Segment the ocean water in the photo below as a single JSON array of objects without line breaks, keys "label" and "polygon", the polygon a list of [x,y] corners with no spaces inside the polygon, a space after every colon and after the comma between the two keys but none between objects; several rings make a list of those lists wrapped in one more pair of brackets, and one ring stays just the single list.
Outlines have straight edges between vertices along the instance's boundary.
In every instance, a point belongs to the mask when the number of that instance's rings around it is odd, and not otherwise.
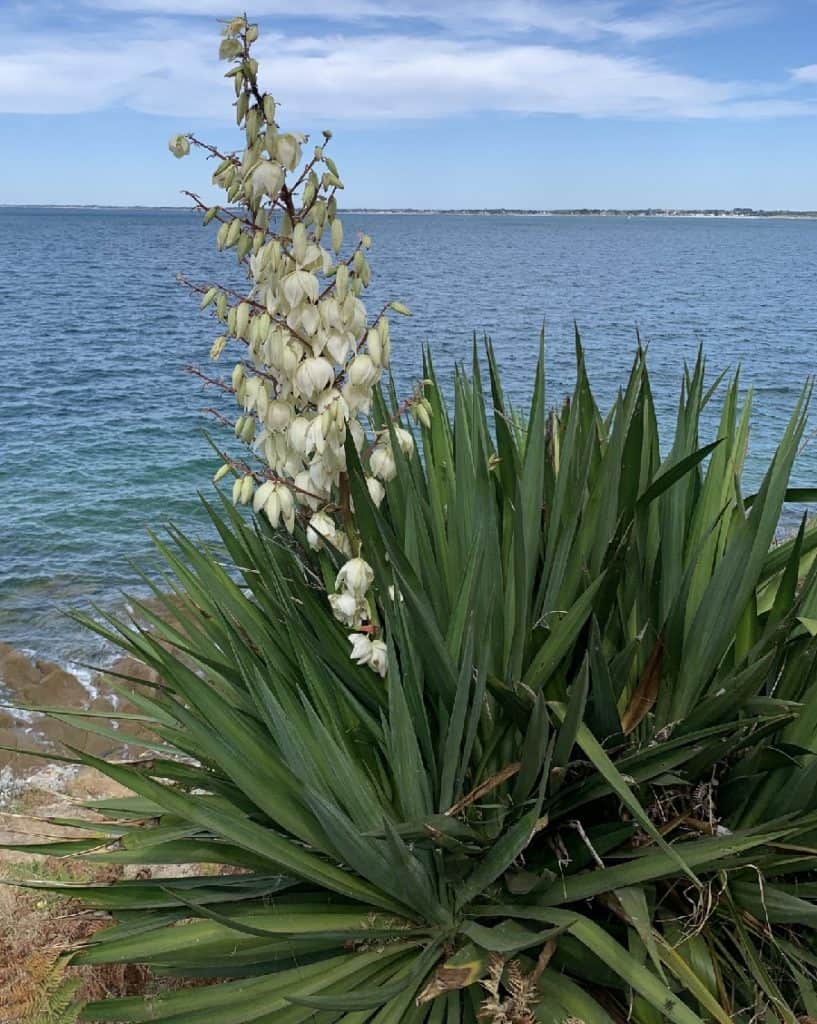
[{"label": "ocean water", "polygon": [[[196,534],[207,531],[195,492],[208,489],[215,459],[202,433],[211,426],[203,411],[215,397],[182,368],[191,363],[206,366],[214,325],[174,278],[179,271],[202,283],[237,277],[231,258],[214,252],[211,232],[186,210],[0,209],[0,641],[59,660],[93,660],[100,653],[93,640],[63,615],[65,607],[116,607],[140,585],[136,565],[151,565],[149,532],[170,521]],[[804,383],[817,369],[817,221],[729,219],[399,215],[349,212],[344,218],[347,238],[362,230],[373,236],[371,311],[390,299],[404,300],[416,315],[393,322],[394,364],[401,387],[408,389],[419,372],[421,347],[430,343],[443,381],[458,361],[469,359],[472,333],[492,335],[510,393],[521,403],[528,397],[540,328],[545,324],[550,398],[558,401],[572,381],[574,321],[580,328],[592,377],[605,403],[613,397],[632,360],[637,329],[648,344],[654,389],[665,426],[671,424],[682,364],[704,344],[712,374],[741,363],[743,383],[755,391],[755,412],[747,477],[756,483]],[[796,466],[795,484],[817,484],[817,439],[806,445]]]}]

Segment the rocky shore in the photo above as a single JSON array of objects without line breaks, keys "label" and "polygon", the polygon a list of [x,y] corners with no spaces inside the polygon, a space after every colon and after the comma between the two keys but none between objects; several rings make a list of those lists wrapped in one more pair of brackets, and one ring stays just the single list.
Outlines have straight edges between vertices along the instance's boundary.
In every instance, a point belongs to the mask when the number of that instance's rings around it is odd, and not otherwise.
[{"label": "rocky shore", "polygon": [[[169,981],[154,978],[148,970],[137,964],[71,967],[62,954],[88,940],[107,921],[104,915],[85,909],[70,899],[27,887],[27,881],[53,880],[70,883],[109,883],[116,878],[180,876],[194,870],[217,871],[213,866],[131,867],[111,866],[58,857],[44,857],[3,846],[36,843],[82,834],[61,824],[67,818],[96,819],[90,805],[94,800],[127,795],[127,791],[95,770],[55,760],[70,745],[104,757],[137,756],[141,752],[82,729],[82,718],[72,725],[14,705],[114,712],[115,707],[128,710],[106,685],[105,673],[82,677],[51,661],[32,657],[0,642],[0,846],[0,1023],[35,1024],[54,1019],[47,1011],[48,992],[69,994],[79,1002],[115,996],[144,995],[168,987]],[[110,671],[149,682],[152,673],[133,658],[123,657],[110,666]],[[99,717],[95,721],[113,725],[111,720]],[[31,756],[22,750],[35,751],[43,757]]]},{"label": "rocky shore", "polygon": [[[107,684],[106,673],[79,675],[52,661],[31,657],[5,643],[0,643],[0,805],[5,791],[20,787],[21,782],[47,765],[47,755],[65,753],[66,745],[81,748],[97,756],[111,756],[122,750],[113,740],[83,729],[83,719],[58,720],[29,709],[43,707],[73,711],[93,710],[114,713],[116,706],[122,711],[122,705]],[[152,674],[144,665],[129,657],[122,657],[110,666],[110,672],[148,681]],[[116,725],[112,720],[96,719],[112,728]],[[32,751],[45,757],[32,756],[24,751]]]}]

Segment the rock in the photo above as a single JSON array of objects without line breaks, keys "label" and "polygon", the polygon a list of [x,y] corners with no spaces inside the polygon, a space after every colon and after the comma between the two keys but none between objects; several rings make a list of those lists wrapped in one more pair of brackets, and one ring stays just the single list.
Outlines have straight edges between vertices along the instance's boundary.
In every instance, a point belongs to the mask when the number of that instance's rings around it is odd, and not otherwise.
[{"label": "rock", "polygon": [[127,684],[127,680],[121,679],[117,676],[126,676],[147,682],[155,682],[158,678],[157,673],[142,662],[131,656],[127,655],[120,658],[110,666],[112,681],[120,683]]},{"label": "rock", "polygon": [[85,708],[89,703],[89,696],[86,690],[74,675],[55,665],[52,669],[49,663],[42,663],[49,666],[50,670],[41,677],[30,695],[30,702],[50,706],[78,708]]},{"label": "rock", "polygon": [[16,774],[24,773],[41,766],[43,762],[38,758],[18,752],[20,747],[43,749],[37,742],[30,737],[22,734],[18,726],[14,725],[10,728],[0,727],[0,770],[7,767]]},{"label": "rock", "polygon": [[19,651],[4,643],[0,643],[0,681],[10,690],[17,692],[21,689],[35,685],[41,675],[34,662]]}]

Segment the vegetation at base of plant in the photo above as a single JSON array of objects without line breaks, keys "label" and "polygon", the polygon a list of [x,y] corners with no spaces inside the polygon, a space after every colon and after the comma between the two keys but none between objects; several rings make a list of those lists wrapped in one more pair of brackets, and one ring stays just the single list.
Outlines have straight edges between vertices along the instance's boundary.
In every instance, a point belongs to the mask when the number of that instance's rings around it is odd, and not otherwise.
[{"label": "vegetation at base of plant", "polygon": [[75,998],[81,983],[79,979],[65,977],[69,959],[56,951],[40,951],[30,955],[22,966],[14,985],[4,992],[3,1019],[21,1024],[76,1024],[80,1010]]},{"label": "vegetation at base of plant", "polygon": [[[324,596],[345,556],[244,517],[229,504],[209,508],[224,548],[210,552],[173,530],[170,544],[157,540],[171,573],[155,595],[173,613],[170,625],[153,603],[138,610],[144,625],[87,622],[159,673],[149,690],[121,686],[139,710],[119,723],[124,742],[135,720],[154,735],[150,756],[126,765],[75,755],[133,791],[133,797],[95,803],[104,820],[80,839],[38,850],[113,864],[223,863],[242,873],[71,886],[70,894],[118,919],[72,954],[75,964],[140,963],[171,977],[227,979],[215,987],[89,1004],[85,1020],[422,1022],[527,1021],[793,1021],[816,1013],[817,816],[815,716],[817,676],[817,531],[803,527],[786,544],[771,546],[784,502],[815,497],[787,486],[805,422],[807,393],[799,402],[757,494],[745,494],[740,484],[751,400],[741,401],[737,380],[707,388],[702,358],[685,374],[673,438],[662,448],[644,353],[638,352],[627,384],[607,414],[596,405],[578,345],[577,384],[568,402],[548,413],[541,362],[529,415],[510,418],[491,347],[487,387],[478,365],[456,377],[452,416],[428,356],[424,371],[433,414],[422,435],[423,459],[401,459],[380,508],[369,498],[364,473],[350,449],[350,492],[373,573],[371,592],[389,655],[385,680],[348,660],[345,633]],[[717,400],[721,409],[715,441],[699,441],[702,411]],[[397,411],[396,399],[377,399],[375,414],[386,427]]]}]

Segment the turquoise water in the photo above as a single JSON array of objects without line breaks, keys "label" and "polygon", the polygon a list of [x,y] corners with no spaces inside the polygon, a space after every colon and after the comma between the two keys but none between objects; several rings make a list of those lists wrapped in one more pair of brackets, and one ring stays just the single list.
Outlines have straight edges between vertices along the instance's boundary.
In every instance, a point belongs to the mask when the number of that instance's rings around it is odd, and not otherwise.
[{"label": "turquoise water", "polygon": [[[182,370],[187,363],[205,364],[214,330],[174,277],[181,270],[194,280],[224,279],[236,272],[229,259],[214,252],[210,234],[191,213],[175,210],[89,210],[0,208],[0,382],[0,641],[64,660],[96,656],[93,642],[60,614],[64,606],[116,605],[139,580],[131,561],[143,562],[151,550],[147,530],[171,520],[191,531],[204,529],[195,490],[208,489],[214,461],[202,434],[211,394]],[[817,221],[463,216],[347,214],[346,238],[363,229],[374,238],[370,310],[395,297],[409,304],[416,316],[394,323],[394,357],[398,378],[407,389],[418,370],[421,345],[431,342],[442,378],[468,353],[473,330],[492,334],[512,394],[523,401],[528,392],[540,325],[546,323],[551,398],[556,401],[571,382],[573,320],[580,325],[592,376],[604,400],[611,398],[632,360],[636,326],[649,344],[654,387],[665,423],[672,417],[680,366],[704,343],[713,372],[740,363],[757,396],[748,476],[755,481],[807,376],[817,371]],[[817,438],[799,457],[795,483],[817,482]]]}]

